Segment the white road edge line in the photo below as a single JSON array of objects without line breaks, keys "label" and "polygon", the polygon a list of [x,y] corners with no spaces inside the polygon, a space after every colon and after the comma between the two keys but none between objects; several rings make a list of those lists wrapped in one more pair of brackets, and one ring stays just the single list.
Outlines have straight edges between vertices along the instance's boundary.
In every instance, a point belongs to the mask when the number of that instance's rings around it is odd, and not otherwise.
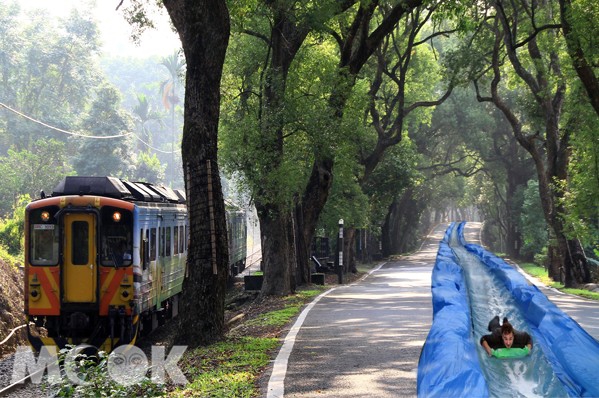
[{"label": "white road edge line", "polygon": [[309,312],[319,300],[340,287],[350,286],[358,282],[362,281],[387,263],[383,262],[377,267],[373,269],[361,279],[349,285],[338,286],[330,289],[322,293],[313,300],[301,313],[285,338],[284,342],[274,362],[273,369],[269,381],[267,389],[267,398],[284,398],[284,382],[289,358],[295,343],[295,339]]}]

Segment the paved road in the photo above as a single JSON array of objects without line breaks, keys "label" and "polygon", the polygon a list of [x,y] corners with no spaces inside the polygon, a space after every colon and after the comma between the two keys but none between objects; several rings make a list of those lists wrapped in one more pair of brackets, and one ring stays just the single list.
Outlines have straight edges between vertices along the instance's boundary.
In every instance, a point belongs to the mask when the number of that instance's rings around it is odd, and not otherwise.
[{"label": "paved road", "polygon": [[[431,233],[419,252],[396,261],[386,263],[359,282],[352,285],[337,287],[317,299],[300,316],[288,334],[271,371],[266,396],[295,398],[304,397],[382,397],[416,396],[416,381],[419,356],[432,322],[432,314],[430,282],[439,242],[449,224],[441,224]],[[575,299],[535,283],[559,306],[584,327],[590,334],[599,340],[599,303],[587,300]],[[469,223],[465,229],[466,241],[479,244],[480,223]]]},{"label": "paved road", "polygon": [[[442,238],[447,225],[442,225],[435,229],[418,253],[384,265],[359,283],[337,288],[320,299],[309,312],[295,339],[295,344],[289,357],[284,382],[284,397],[385,397],[414,396],[416,392],[416,380],[419,355],[431,325],[432,315],[430,281],[439,242]],[[271,377],[271,396],[282,396]]]}]

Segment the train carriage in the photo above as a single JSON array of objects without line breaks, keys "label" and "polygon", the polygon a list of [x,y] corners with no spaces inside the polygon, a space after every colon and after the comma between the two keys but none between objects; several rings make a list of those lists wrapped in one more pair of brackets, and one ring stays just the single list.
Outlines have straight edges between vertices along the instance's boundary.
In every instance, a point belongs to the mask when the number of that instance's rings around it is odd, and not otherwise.
[{"label": "train carriage", "polygon": [[[25,218],[25,314],[37,326],[28,328],[29,341],[37,352],[45,345],[89,344],[109,352],[116,345],[135,343],[138,333],[156,328],[162,319],[175,315],[185,273],[188,235],[188,221],[184,193],[151,184],[126,182],[112,177],[67,177],[55,189],[51,196],[36,200],[27,206]],[[48,336],[37,333],[37,327],[45,327]]]},{"label": "train carriage", "polygon": [[235,276],[242,272],[246,267],[247,247],[247,231],[246,212],[240,208],[230,200],[225,200],[228,238],[230,273],[231,277]]},{"label": "train carriage", "polygon": [[[185,195],[182,191],[142,182],[129,182],[111,177],[89,177],[71,176],[64,179],[51,194],[27,205],[25,218],[25,312],[29,321],[36,325],[28,327],[28,337],[33,348],[39,352],[44,345],[59,346],[87,344],[109,352],[117,345],[134,344],[138,336],[154,329],[166,319],[177,315],[179,299],[185,274],[189,231]],[[244,269],[246,255],[246,213],[229,201],[226,206],[231,277]],[[40,326],[47,330],[47,335],[38,333]]]}]

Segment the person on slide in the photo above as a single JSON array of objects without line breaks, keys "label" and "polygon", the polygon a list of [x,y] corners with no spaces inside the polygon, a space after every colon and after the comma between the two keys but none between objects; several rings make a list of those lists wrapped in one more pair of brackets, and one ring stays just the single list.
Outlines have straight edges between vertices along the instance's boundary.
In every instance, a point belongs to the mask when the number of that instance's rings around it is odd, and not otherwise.
[{"label": "person on slide", "polygon": [[528,333],[515,330],[506,317],[504,318],[501,327],[499,323],[499,316],[495,316],[489,323],[488,330],[492,333],[481,337],[480,343],[490,357],[491,356],[502,357],[501,352],[506,352],[505,348],[509,349],[514,348],[524,349],[524,354],[526,355],[530,354],[532,347],[532,338]]}]

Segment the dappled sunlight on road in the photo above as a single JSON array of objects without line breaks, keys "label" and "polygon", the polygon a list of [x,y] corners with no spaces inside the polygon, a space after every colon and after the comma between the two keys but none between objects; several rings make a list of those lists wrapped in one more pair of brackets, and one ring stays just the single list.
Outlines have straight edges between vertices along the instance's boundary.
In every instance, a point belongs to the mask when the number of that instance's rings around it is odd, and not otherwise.
[{"label": "dappled sunlight on road", "polygon": [[317,396],[340,397],[382,397],[415,396],[418,359],[432,322],[431,293],[431,275],[440,241],[447,225],[438,227],[433,238],[424,246],[421,251],[386,264],[360,283],[338,287],[320,300],[311,310],[296,338],[296,345],[290,357],[285,386],[285,397],[310,397]]}]

